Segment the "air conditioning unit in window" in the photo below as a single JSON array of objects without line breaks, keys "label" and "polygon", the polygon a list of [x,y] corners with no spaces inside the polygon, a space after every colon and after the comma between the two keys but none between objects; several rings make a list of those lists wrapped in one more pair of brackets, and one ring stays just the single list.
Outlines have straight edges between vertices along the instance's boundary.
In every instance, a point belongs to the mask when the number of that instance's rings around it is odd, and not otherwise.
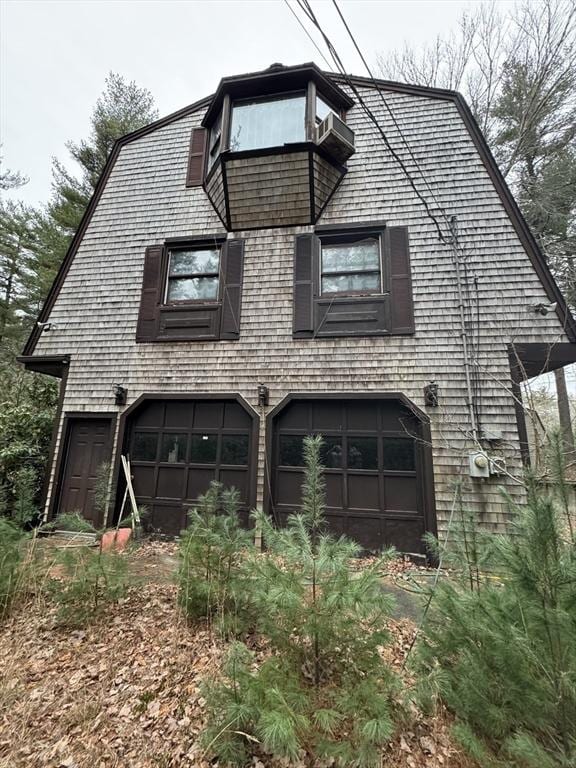
[{"label": "air conditioning unit in window", "polygon": [[354,133],[338,116],[331,112],[327,116],[317,127],[317,145],[326,150],[333,158],[342,163],[346,161],[355,151],[354,142]]}]

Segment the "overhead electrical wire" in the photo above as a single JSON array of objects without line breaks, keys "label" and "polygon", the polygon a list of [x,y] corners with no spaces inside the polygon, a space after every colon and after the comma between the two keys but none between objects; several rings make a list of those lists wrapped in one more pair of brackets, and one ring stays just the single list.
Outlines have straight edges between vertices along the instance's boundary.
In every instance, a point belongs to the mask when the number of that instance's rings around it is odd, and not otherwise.
[{"label": "overhead electrical wire", "polygon": [[298,23],[312,43],[327,66],[329,70],[333,72],[333,68],[332,66],[318,45],[306,28],[305,26],[292,7],[289,2],[289,0],[283,0],[292,14]]},{"label": "overhead electrical wire", "polygon": [[[466,258],[458,240],[454,225],[455,217],[448,217],[436,198],[432,189],[398,123],[394,114],[377,83],[364,56],[349,27],[336,1],[332,1],[381,99],[429,193],[447,225],[449,235],[445,236],[438,220],[425,197],[417,187],[416,182],[403,160],[391,144],[387,136],[370,107],[366,104],[354,82],[349,76],[337,51],[320,24],[308,0],[296,0],[300,8],[320,33],[336,66],[338,71],[356,98],[359,105],[378,131],[386,147],[405,175],[408,182],[423,206],[429,219],[433,222],[440,242],[450,247],[453,253],[458,277],[459,307],[462,328],[461,333],[464,351],[464,366],[466,374],[468,401],[473,440],[478,440],[478,418],[475,394],[475,390],[479,383],[470,381],[476,371],[471,371],[468,348],[466,311],[471,314],[470,306],[464,308],[459,268],[461,260],[466,269]],[[470,289],[466,273],[466,290],[469,296]],[[476,347],[474,355],[477,359],[478,351]]]},{"label": "overhead electrical wire", "polygon": [[337,51],[318,21],[308,0],[297,0],[298,5],[321,34],[339,73],[355,96],[360,106],[378,131],[385,145],[393,158],[402,170],[414,192],[424,207],[429,218],[434,224],[440,241],[446,244],[451,244],[443,233],[439,221],[432,211],[428,202],[419,190],[413,177],[403,160],[391,144],[378,120],[370,108],[365,102],[354,82],[350,78]]},{"label": "overhead electrical wire", "polygon": [[433,190],[430,185],[426,176],[421,169],[417,159],[399,124],[393,111],[385,98],[381,88],[378,85],[372,71],[343,14],[336,0],[332,0],[334,6],[355,48],[378,94],[410,156],[421,177],[436,205],[441,212],[448,225],[448,219],[442,207],[436,198]]}]

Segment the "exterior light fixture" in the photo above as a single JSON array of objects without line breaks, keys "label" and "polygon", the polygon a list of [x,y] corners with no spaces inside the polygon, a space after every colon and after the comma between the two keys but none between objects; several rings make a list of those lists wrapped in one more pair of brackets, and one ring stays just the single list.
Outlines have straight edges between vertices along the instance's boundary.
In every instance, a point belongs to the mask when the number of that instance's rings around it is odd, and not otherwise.
[{"label": "exterior light fixture", "polygon": [[269,401],[269,388],[262,384],[258,384],[258,404],[260,407],[264,407],[268,405]]},{"label": "exterior light fixture", "polygon": [[127,398],[127,389],[119,384],[113,384],[113,391],[115,398],[115,404],[118,406],[122,406],[126,404]]},{"label": "exterior light fixture", "polygon": [[435,382],[431,382],[424,386],[424,402],[427,407],[438,407],[438,384]]}]

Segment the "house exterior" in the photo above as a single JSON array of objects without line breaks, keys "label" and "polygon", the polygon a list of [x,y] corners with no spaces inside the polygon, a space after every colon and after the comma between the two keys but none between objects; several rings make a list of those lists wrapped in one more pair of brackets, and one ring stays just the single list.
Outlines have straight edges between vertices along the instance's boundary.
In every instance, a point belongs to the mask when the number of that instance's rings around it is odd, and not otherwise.
[{"label": "house exterior", "polygon": [[464,100],[455,92],[328,74],[307,63],[222,79],[215,94],[118,141],[21,358],[27,368],[61,377],[62,387],[46,490],[46,516],[77,509],[101,526],[94,509],[94,481],[101,462],[112,462],[112,515],[116,514],[125,488],[120,456],[130,457],[134,490],[150,529],[176,535],[186,524],[186,510],[214,479],[239,489],[245,511],[262,504],[280,524],[300,502],[303,436],[323,434],[328,521],[332,530],[354,536],[367,551],[394,544],[401,551],[424,554],[423,533],[447,533],[455,505],[454,482],[462,478],[464,502],[484,528],[503,531],[508,518],[500,487],[522,500],[517,478],[528,455],[520,380],[575,360],[576,326]]}]

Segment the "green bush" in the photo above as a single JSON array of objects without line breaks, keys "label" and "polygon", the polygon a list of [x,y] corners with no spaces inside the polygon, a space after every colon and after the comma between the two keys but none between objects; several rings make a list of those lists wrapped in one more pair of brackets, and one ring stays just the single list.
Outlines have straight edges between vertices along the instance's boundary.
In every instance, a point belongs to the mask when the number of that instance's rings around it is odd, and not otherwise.
[{"label": "green bush", "polygon": [[489,766],[574,766],[576,762],[576,546],[555,505],[534,483],[529,483],[527,506],[516,507],[509,501],[516,520],[509,535],[494,538],[488,578],[470,580],[467,568],[464,580],[442,580],[435,591],[419,652],[419,668],[425,675],[426,693],[440,697],[458,718],[457,736],[480,763]]},{"label": "green bush", "polygon": [[230,633],[236,635],[245,628],[249,612],[249,589],[246,583],[245,562],[246,553],[252,546],[253,534],[243,528],[239,517],[240,499],[237,489],[224,489],[220,483],[212,482],[206,494],[199,499],[198,506],[189,513],[189,525],[182,535],[180,547],[179,588],[179,603],[188,619],[209,618],[226,635]]},{"label": "green bush", "polygon": [[23,570],[25,566],[26,544],[27,538],[21,529],[14,523],[0,516],[0,619],[7,615],[19,594],[23,592]]},{"label": "green bush", "polygon": [[313,757],[331,760],[342,766],[379,765],[381,749],[394,732],[394,706],[399,711],[396,680],[379,655],[379,647],[388,641],[385,624],[391,605],[380,584],[381,559],[359,573],[351,569],[351,559],[358,554],[358,546],[344,537],[336,539],[324,532],[324,487],[320,460],[321,438],[305,439],[306,467],[302,511],[289,517],[286,528],[275,529],[265,514],[254,513],[267,550],[267,556],[253,556],[250,563],[250,599],[256,610],[258,628],[272,654],[256,669],[247,648],[237,643],[233,648],[222,678],[205,689],[210,722],[204,737],[205,748],[224,760],[243,764],[254,740],[260,742],[264,751],[281,758],[296,759],[304,749]]},{"label": "green bush", "polygon": [[64,531],[74,533],[96,533],[96,530],[90,522],[81,516],[80,512],[72,512],[68,513],[61,513],[52,521],[42,526],[42,529],[50,531],[53,530]]},{"label": "green bush", "polygon": [[60,550],[57,560],[57,566],[60,571],[59,578],[52,579],[49,586],[51,595],[58,608],[57,619],[59,624],[67,626],[82,626],[97,618],[107,606],[116,601],[124,595],[129,584],[127,561],[122,555],[114,552],[103,552],[100,548],[78,547],[70,547]]}]

